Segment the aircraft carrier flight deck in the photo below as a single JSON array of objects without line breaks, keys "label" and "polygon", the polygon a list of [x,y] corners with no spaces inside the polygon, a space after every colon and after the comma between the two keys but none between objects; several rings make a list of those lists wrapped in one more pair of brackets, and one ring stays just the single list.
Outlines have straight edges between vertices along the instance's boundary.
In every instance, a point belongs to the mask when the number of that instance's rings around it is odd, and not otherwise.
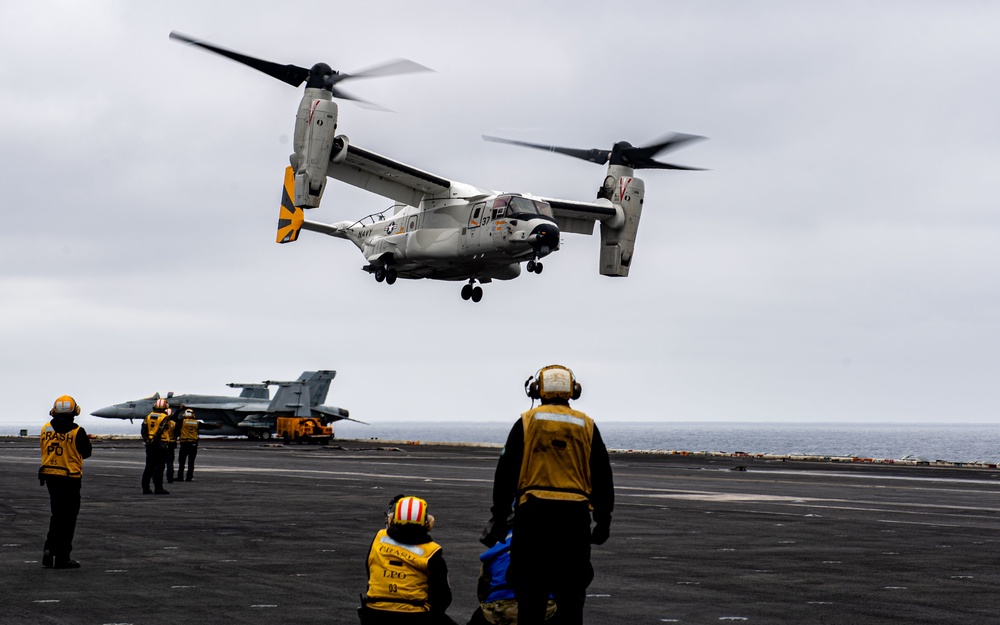
[{"label": "aircraft carrier flight deck", "polygon": [[[202,439],[193,482],[166,484],[171,495],[141,495],[142,444],[135,440],[95,440],[93,457],[87,460],[73,557],[83,565],[79,570],[47,570],[39,563],[50,511],[47,492],[37,481],[38,438],[0,438],[0,622],[14,624],[357,623],[358,595],[365,589],[365,559],[372,536],[383,526],[385,509],[392,496],[403,493],[425,497],[437,522],[432,536],[443,546],[455,598],[448,615],[464,624],[475,609],[480,531],[487,520],[498,447],[336,440],[330,446],[269,444],[244,440]],[[593,549],[595,579],[588,591],[585,620],[590,623],[795,623],[1000,623],[1000,469],[841,464],[614,452],[612,458],[617,497],[610,541]]]}]

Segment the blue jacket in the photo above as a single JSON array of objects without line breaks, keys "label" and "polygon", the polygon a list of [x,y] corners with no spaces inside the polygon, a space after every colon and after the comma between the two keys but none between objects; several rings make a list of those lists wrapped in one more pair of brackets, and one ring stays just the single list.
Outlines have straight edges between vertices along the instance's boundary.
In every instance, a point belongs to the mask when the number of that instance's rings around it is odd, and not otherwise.
[{"label": "blue jacket", "polygon": [[505,599],[514,599],[513,589],[507,582],[506,575],[510,560],[510,551],[511,533],[507,534],[505,541],[497,543],[479,556],[486,573],[490,579],[490,592],[485,601],[490,602]]}]

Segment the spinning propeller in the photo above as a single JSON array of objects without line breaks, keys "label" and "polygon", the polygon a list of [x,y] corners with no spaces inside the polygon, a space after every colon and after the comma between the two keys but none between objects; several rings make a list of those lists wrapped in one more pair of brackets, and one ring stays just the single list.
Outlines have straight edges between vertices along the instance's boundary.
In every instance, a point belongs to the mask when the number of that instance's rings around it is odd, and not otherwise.
[{"label": "spinning propeller", "polygon": [[606,164],[626,166],[635,169],[703,170],[699,168],[664,163],[653,159],[660,152],[672,150],[690,141],[704,139],[702,136],[675,133],[647,147],[636,147],[625,141],[617,142],[611,150],[591,149],[578,149],[530,143],[483,135],[484,140],[544,150],[577,158],[601,165]]},{"label": "spinning propeller", "polygon": [[298,87],[305,81],[307,88],[318,88],[328,90],[337,98],[374,106],[365,100],[352,96],[336,86],[339,82],[349,79],[368,78],[433,70],[405,58],[387,62],[353,74],[338,72],[325,63],[317,63],[309,69],[290,64],[284,65],[256,58],[212,45],[173,31],[168,35],[172,39],[197,46],[246,65],[292,86]]}]

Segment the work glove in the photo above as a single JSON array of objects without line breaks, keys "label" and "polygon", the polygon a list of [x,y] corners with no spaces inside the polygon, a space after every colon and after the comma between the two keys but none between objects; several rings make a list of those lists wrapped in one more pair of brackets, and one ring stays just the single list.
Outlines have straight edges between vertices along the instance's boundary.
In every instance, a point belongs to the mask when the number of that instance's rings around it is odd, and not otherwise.
[{"label": "work glove", "polygon": [[491,547],[497,543],[505,540],[508,532],[507,522],[497,523],[492,517],[485,526],[479,541],[487,547]]},{"label": "work glove", "polygon": [[591,538],[590,540],[591,544],[600,545],[604,544],[608,540],[610,533],[610,523],[596,523],[591,533]]}]

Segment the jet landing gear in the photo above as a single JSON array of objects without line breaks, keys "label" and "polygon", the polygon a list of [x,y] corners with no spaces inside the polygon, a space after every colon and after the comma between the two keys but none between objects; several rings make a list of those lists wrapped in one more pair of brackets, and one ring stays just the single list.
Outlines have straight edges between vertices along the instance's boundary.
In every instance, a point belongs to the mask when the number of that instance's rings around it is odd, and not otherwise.
[{"label": "jet landing gear", "polygon": [[531,273],[541,274],[543,270],[543,264],[539,261],[534,260],[529,260],[526,264],[526,270]]},{"label": "jet landing gear", "polygon": [[471,300],[478,303],[483,298],[483,291],[481,287],[475,285],[475,279],[470,279],[470,282],[462,288],[461,294],[462,300]]},{"label": "jet landing gear", "polygon": [[393,268],[388,268],[383,266],[376,269],[374,273],[376,281],[380,283],[384,281],[386,284],[390,285],[394,284],[397,278],[397,271]]}]

